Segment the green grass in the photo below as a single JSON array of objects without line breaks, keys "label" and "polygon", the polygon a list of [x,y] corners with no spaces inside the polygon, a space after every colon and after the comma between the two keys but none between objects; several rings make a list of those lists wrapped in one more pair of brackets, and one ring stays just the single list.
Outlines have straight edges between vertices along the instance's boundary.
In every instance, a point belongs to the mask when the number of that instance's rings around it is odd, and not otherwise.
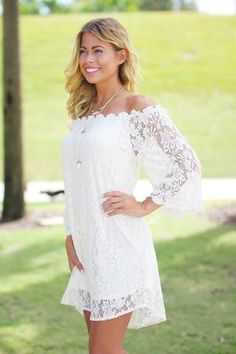
[{"label": "green grass", "polygon": [[[156,101],[162,103],[170,112],[174,121],[186,136],[197,152],[202,163],[204,177],[236,177],[236,165],[231,162],[235,160],[236,145],[235,140],[236,129],[235,110],[236,106],[235,91],[236,83],[234,65],[236,60],[235,39],[235,16],[210,16],[192,13],[174,13],[147,12],[143,13],[131,13],[56,15],[47,17],[33,16],[21,16],[21,50],[24,126],[25,180],[61,180],[60,149],[63,137],[67,130],[66,95],[64,91],[64,69],[70,58],[75,36],[83,24],[94,17],[113,16],[127,27],[134,48],[139,56],[143,77],[138,78],[137,92],[153,97]],[[2,156],[2,141],[1,146],[0,156]]]},{"label": "green grass", "polygon": [[[234,354],[236,349],[235,332],[235,292],[236,288],[235,277],[235,263],[236,229],[229,226],[220,226],[208,221],[205,217],[189,216],[177,220],[158,215],[154,212],[147,217],[153,236],[159,267],[167,315],[167,322],[137,330],[128,329],[125,339],[125,347],[132,354]],[[2,231],[0,235],[0,274],[1,278],[0,289],[0,354],[7,354],[82,354],[86,354],[88,335],[83,317],[73,308],[59,303],[70,275],[68,268],[64,243],[64,230],[62,226],[58,227]],[[46,208],[42,205],[27,205],[28,210]],[[62,208],[62,204],[57,204],[56,209]]]}]

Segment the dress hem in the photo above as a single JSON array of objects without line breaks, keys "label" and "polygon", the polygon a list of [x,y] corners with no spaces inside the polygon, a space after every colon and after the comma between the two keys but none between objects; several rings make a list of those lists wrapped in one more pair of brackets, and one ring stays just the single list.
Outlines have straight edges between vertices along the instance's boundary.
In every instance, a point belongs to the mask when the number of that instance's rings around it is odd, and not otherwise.
[{"label": "dress hem", "polygon": [[[142,324],[138,325],[130,324],[130,321],[127,328],[132,329],[137,329],[145,327],[151,325],[158,324],[167,320],[166,315],[165,317],[161,317],[156,319],[156,320],[144,322]],[[90,317],[90,320],[95,321],[103,321],[117,318],[125,314],[136,311],[136,310],[147,307],[148,308],[150,308],[150,306],[147,306],[143,305],[138,307],[137,307],[132,310],[130,310],[126,311],[121,314],[113,315],[115,316],[111,317],[96,319]],[[83,311],[84,310],[91,311],[92,310],[86,307],[79,307],[74,304],[61,301],[60,303],[64,305],[71,306],[75,308],[82,316],[84,316]]]}]

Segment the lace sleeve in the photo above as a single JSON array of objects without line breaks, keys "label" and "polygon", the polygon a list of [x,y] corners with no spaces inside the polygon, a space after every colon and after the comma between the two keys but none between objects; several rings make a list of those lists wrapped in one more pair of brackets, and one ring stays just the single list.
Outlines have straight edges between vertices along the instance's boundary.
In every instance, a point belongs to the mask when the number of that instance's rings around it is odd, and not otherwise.
[{"label": "lace sleeve", "polygon": [[151,197],[156,204],[161,206],[158,211],[177,216],[185,212],[198,212],[203,210],[201,191],[201,166],[198,157],[184,136],[178,130],[169,116],[166,110],[160,105],[146,107],[142,112],[135,111],[135,113],[131,118],[131,132],[130,136],[135,155],[139,155],[143,164],[149,180],[153,187],[153,191],[146,197]]}]

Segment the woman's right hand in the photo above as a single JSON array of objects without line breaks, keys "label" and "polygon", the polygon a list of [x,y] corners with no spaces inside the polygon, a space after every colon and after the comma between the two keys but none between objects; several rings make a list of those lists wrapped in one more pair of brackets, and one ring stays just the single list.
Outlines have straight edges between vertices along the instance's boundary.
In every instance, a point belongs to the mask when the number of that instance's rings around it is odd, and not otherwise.
[{"label": "woman's right hand", "polygon": [[81,271],[84,270],[82,263],[79,260],[76,253],[73,242],[71,234],[66,237],[66,248],[68,260],[68,262],[70,270],[71,271],[73,270],[74,266],[76,266],[80,272]]}]

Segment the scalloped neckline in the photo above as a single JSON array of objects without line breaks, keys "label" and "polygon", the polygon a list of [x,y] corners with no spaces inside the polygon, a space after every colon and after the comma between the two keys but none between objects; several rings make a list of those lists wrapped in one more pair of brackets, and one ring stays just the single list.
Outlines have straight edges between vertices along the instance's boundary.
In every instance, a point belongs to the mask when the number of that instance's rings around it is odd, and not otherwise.
[{"label": "scalloped neckline", "polygon": [[107,118],[110,117],[118,118],[122,115],[126,115],[128,117],[135,113],[140,113],[142,114],[147,112],[155,108],[158,108],[162,105],[160,104],[157,104],[153,105],[149,105],[144,108],[141,110],[132,109],[130,112],[123,111],[116,113],[111,112],[106,114],[98,113],[100,114],[95,115],[91,115],[79,117],[75,118],[74,121],[85,120],[89,120],[87,119],[93,118],[95,119],[100,118],[108,120]]}]

